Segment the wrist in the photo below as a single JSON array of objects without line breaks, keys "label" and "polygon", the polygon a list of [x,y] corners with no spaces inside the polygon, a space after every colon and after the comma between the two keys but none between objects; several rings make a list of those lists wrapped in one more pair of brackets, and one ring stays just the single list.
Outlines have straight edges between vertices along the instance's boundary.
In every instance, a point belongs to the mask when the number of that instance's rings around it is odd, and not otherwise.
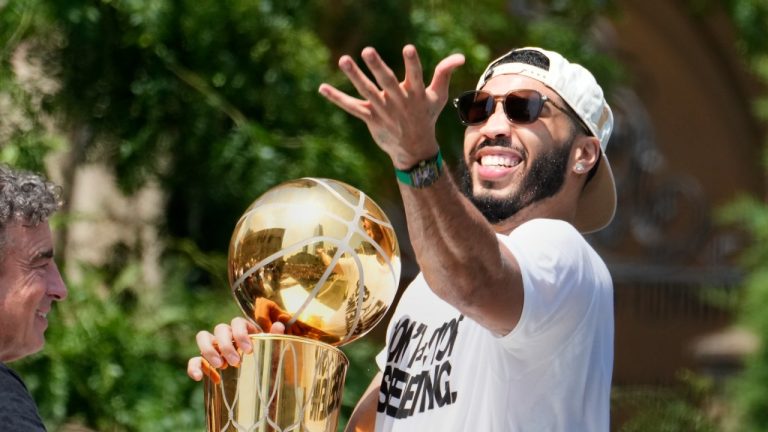
[{"label": "wrist", "polygon": [[397,180],[401,183],[419,189],[428,187],[437,181],[444,171],[444,164],[441,152],[438,147],[437,154],[426,159],[422,160],[408,168],[403,170],[395,168]]}]

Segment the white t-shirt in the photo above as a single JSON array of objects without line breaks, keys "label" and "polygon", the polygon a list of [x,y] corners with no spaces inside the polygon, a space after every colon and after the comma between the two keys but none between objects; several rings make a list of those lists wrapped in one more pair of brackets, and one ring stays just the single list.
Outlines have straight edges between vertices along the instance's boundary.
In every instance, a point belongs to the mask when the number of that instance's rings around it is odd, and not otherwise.
[{"label": "white t-shirt", "polygon": [[376,358],[383,375],[375,431],[433,431],[560,432],[569,431],[600,432],[609,430],[609,405],[613,359],[613,291],[611,277],[603,261],[573,226],[562,221],[539,219],[524,223],[507,236],[499,235],[499,239],[515,256],[521,268],[524,290],[524,305],[519,323],[508,335],[498,336],[465,316],[432,293],[421,273],[409,286],[399,302],[387,331],[387,345]]}]

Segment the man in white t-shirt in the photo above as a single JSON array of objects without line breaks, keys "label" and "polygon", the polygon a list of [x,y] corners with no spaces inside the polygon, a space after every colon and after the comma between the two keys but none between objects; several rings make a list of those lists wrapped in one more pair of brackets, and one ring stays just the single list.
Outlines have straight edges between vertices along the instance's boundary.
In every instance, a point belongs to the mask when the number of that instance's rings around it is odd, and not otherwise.
[{"label": "man in white t-shirt", "polygon": [[[514,49],[490,64],[474,89],[453,100],[465,129],[460,182],[447,175],[435,136],[435,121],[448,99],[449,75],[465,61],[462,55],[451,55],[438,64],[430,84],[425,87],[420,61],[413,45],[404,47],[405,77],[401,82],[372,47],[364,49],[361,56],[373,77],[371,81],[348,55],[340,58],[339,65],[363,99],[352,97],[325,83],[318,89],[324,97],[366,123],[377,145],[391,157],[400,185],[411,241],[422,273],[407,287],[388,327],[386,348],[376,357],[380,370],[359,402],[346,428],[351,431],[608,431],[610,386],[613,362],[613,293],[609,271],[581,234],[603,229],[612,220],[617,202],[612,171],[604,152],[613,126],[613,116],[599,85],[588,71],[553,52],[535,48]],[[197,335],[203,357],[215,366],[230,357],[237,362],[236,347],[247,348],[248,323],[236,318],[230,326],[217,326],[216,335],[203,331]],[[188,373],[195,379],[202,378],[201,357],[190,359]]]}]

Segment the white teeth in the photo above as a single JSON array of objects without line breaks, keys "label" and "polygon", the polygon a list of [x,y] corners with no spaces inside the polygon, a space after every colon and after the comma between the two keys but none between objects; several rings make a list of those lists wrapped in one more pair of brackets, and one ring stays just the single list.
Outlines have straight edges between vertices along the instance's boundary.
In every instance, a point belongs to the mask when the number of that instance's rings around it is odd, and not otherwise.
[{"label": "white teeth", "polygon": [[481,165],[486,166],[493,166],[512,167],[518,164],[520,162],[508,156],[498,155],[486,155],[480,158]]}]

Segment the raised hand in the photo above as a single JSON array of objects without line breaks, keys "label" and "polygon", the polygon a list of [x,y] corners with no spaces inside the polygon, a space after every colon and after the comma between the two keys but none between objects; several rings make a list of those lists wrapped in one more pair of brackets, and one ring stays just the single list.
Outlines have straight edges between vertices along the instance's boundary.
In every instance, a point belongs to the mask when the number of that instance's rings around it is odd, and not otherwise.
[{"label": "raised hand", "polygon": [[425,88],[421,63],[414,45],[407,45],[402,49],[406,75],[401,82],[383,61],[375,49],[368,47],[362,51],[362,59],[375,78],[375,83],[368,78],[350,56],[341,56],[339,66],[363,99],[352,97],[328,84],[322,84],[319,89],[320,94],[350,114],[364,121],[377,145],[390,156],[396,169],[407,169],[421,161],[434,156],[438,150],[435,134],[435,123],[448,98],[448,88],[452,72],[464,63],[464,55],[454,54],[443,59],[436,67],[431,83]]}]

